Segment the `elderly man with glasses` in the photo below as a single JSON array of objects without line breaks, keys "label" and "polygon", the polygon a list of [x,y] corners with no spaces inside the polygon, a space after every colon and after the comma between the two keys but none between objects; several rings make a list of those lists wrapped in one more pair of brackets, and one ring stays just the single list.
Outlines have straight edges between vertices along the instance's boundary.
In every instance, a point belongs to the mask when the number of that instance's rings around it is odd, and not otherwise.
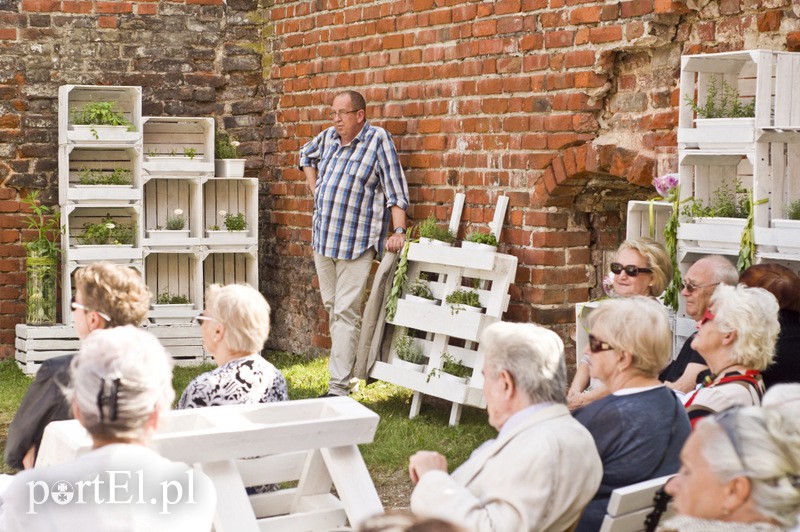
[{"label": "elderly man with glasses", "polygon": [[[738,282],[738,272],[732,263],[724,257],[717,255],[711,255],[700,259],[691,266],[685,275],[681,294],[684,298],[686,313],[696,321],[700,321],[710,304],[710,298],[717,286],[721,284],[736,286]],[[659,374],[659,380],[666,383],[667,387],[686,393],[695,388],[699,374],[709,368],[700,354],[691,347],[696,332],[687,339],[677,357]]]},{"label": "elderly man with glasses", "polygon": [[[130,325],[139,326],[147,316],[152,294],[138,273],[127,266],[98,262],[77,270],[74,274],[76,290],[71,304],[73,324],[79,340],[83,340],[94,330]],[[39,369],[34,380],[29,387],[9,428],[5,451],[6,464],[18,469],[33,467],[45,427],[49,422],[71,419],[72,413],[62,390],[70,384],[69,368],[74,354],[47,359]]]},{"label": "elderly man with glasses", "polygon": [[[323,304],[329,315],[331,345],[329,366],[330,378],[327,396],[347,395],[354,366],[361,321],[360,307],[373,259],[384,247],[390,251],[399,251],[405,245],[406,211],[408,204],[408,188],[390,133],[366,121],[366,103],[362,95],[354,91],[344,91],[335,96],[329,115],[334,124],[301,148],[299,164],[314,195],[314,206],[312,224],[312,248]],[[387,239],[390,217],[393,231]]]}]

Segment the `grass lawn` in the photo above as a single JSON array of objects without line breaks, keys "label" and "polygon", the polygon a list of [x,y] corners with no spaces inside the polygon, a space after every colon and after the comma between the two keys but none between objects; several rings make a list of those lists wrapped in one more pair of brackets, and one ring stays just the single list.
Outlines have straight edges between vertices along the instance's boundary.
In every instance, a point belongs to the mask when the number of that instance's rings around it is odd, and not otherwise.
[{"label": "grass lawn", "polygon": [[[448,427],[450,403],[426,397],[419,417],[408,420],[411,398],[411,391],[382,381],[365,386],[363,381],[359,391],[351,396],[381,416],[374,443],[359,447],[386,509],[406,507],[412,487],[407,472],[407,458],[417,450],[424,449],[439,451],[448,458],[451,469],[465,461],[471,452],[484,441],[495,436],[495,431],[488,425],[485,411],[468,407],[463,408],[461,424],[455,427]],[[327,358],[308,360],[304,357],[285,353],[269,352],[266,357],[282,370],[288,382],[291,399],[314,398],[327,391]],[[5,447],[7,428],[31,380],[17,368],[13,360],[0,361],[0,443]],[[194,368],[176,368],[173,382],[177,398],[193,377],[216,367],[208,365]],[[13,472],[3,464],[2,472]]]}]

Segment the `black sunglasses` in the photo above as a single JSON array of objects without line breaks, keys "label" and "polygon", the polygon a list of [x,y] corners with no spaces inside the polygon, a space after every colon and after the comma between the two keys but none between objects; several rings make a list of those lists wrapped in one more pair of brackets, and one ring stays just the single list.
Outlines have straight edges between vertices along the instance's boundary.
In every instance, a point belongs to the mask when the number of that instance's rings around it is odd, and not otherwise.
[{"label": "black sunglasses", "polygon": [[601,340],[590,334],[589,337],[589,348],[591,353],[596,353],[614,349],[611,345]]},{"label": "black sunglasses", "polygon": [[624,266],[620,263],[615,262],[610,264],[610,268],[611,272],[617,275],[624,271],[629,276],[634,277],[641,273],[652,273],[652,268],[640,267],[633,265],[624,265]]}]

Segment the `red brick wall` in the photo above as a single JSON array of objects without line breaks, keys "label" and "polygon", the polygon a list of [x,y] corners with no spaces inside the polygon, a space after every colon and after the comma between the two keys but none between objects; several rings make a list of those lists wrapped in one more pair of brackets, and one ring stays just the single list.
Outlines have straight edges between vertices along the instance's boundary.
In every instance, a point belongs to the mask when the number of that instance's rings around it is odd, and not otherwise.
[{"label": "red brick wall", "polygon": [[269,13],[274,26],[272,80],[277,99],[275,152],[267,155],[269,246],[261,252],[272,273],[284,282],[266,287],[284,313],[277,317],[276,329],[288,332],[272,343],[294,351],[327,346],[325,317],[312,284],[313,268],[310,258],[310,197],[296,164],[298,147],[329,125],[325,115],[336,89],[360,89],[369,101],[368,117],[393,133],[411,189],[413,218],[420,219],[435,211],[440,220],[447,219],[454,192],[463,191],[468,195],[461,230],[490,221],[498,193],[511,197],[500,248],[520,258],[507,320],[539,322],[551,326],[565,338],[572,336],[573,304],[598,295],[596,262],[624,238],[624,210],[628,199],[651,197],[654,147],[674,145],[680,54],[756,48],[800,49],[800,8],[787,0],[630,0],[613,3],[591,0],[293,0],[277,0]]}]

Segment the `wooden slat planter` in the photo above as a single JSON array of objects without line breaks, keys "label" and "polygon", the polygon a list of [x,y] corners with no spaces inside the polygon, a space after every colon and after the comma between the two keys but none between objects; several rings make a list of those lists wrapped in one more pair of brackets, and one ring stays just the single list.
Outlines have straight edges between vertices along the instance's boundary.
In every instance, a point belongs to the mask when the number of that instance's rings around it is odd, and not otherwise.
[{"label": "wooden slat planter", "polygon": [[[141,198],[141,160],[137,149],[132,147],[115,148],[79,147],[72,143],[59,147],[59,200],[61,204],[73,203],[82,204],[101,202],[105,203],[116,202],[123,205],[137,203]],[[117,169],[128,170],[132,185],[99,185],[89,186],[80,184],[80,172],[87,170],[109,174]]]},{"label": "wooden slat planter", "polygon": [[[209,117],[144,117],[143,172],[150,178],[160,176],[212,176],[214,172],[214,119]],[[193,156],[187,155],[187,150],[194,150]]]},{"label": "wooden slat planter", "polygon": [[[107,144],[132,145],[142,145],[141,87],[123,86],[110,86],[62,85],[59,89],[59,145],[64,145],[68,143],[78,143],[95,146]],[[114,131],[105,131],[102,126],[94,126],[99,138],[95,139],[88,127],[76,127],[72,124],[70,115],[73,110],[82,108],[83,104],[103,101],[113,102],[117,111],[131,122],[133,131],[129,131],[125,128],[118,128]]]},{"label": "wooden slat planter", "polygon": [[[206,245],[213,247],[236,245],[238,246],[255,245],[257,241],[258,198],[257,179],[251,178],[216,178],[207,180],[203,186],[205,231],[203,235]],[[227,232],[224,223],[224,216],[221,212],[232,214],[244,213],[246,223],[246,232],[240,233]],[[208,232],[213,226],[218,226],[220,231],[225,231],[218,236]]]}]

